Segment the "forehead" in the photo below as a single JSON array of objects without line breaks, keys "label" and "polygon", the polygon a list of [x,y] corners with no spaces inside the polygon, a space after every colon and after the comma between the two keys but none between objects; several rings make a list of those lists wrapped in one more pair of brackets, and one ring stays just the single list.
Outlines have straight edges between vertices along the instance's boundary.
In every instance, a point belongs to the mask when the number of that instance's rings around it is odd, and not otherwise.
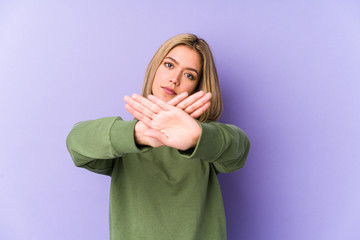
[{"label": "forehead", "polygon": [[185,67],[190,67],[198,69],[196,70],[201,70],[202,66],[201,65],[201,58],[198,52],[195,50],[187,46],[181,45],[172,49],[166,56],[166,57],[170,57],[172,58],[180,64],[178,65],[182,65]]}]

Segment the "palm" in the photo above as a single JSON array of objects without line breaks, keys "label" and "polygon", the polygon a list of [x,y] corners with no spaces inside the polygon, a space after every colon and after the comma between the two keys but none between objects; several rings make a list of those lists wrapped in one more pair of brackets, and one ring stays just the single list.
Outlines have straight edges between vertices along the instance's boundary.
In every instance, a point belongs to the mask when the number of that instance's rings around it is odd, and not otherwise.
[{"label": "palm", "polygon": [[144,132],[145,135],[156,139],[161,142],[165,145],[176,148],[181,150],[185,150],[195,146],[198,138],[200,134],[201,129],[198,123],[191,117],[186,113],[178,108],[174,107],[168,105],[165,110],[161,111],[154,116],[150,123],[150,128]]},{"label": "palm", "polygon": [[163,145],[160,141],[154,138],[147,136],[144,135],[144,133],[150,129],[149,127],[142,122],[140,121],[138,121],[135,126],[135,138],[137,143],[141,145],[148,145],[154,147],[158,147]]},{"label": "palm", "polygon": [[193,119],[200,116],[210,105],[211,94],[200,91],[190,96],[185,92],[179,95],[167,103],[153,96],[146,98],[135,94],[131,97],[125,96],[124,99],[127,103],[125,107],[133,116],[139,120],[135,127],[135,139],[137,144],[148,145],[154,147],[165,145],[176,148],[181,150],[185,150],[195,146],[201,133],[201,126]]}]

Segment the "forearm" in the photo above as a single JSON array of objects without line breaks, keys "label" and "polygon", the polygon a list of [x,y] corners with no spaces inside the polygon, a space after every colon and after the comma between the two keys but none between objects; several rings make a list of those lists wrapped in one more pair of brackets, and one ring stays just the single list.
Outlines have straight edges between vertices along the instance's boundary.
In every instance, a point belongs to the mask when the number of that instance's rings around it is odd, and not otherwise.
[{"label": "forearm", "polygon": [[139,151],[134,142],[134,129],[135,121],[124,121],[119,117],[112,117],[108,118],[104,118],[81,122],[75,125],[67,137],[67,147],[73,160],[77,166],[81,166],[94,160],[101,159],[106,160],[120,157],[126,153]]},{"label": "forearm", "polygon": [[197,144],[193,151],[187,153],[183,152],[182,153],[189,158],[199,158],[210,163],[213,163],[219,172],[232,172],[242,167],[245,163],[250,147],[250,142],[246,134],[239,128],[233,125],[223,124],[216,122],[212,122],[208,123],[200,123],[202,130],[201,135]]}]

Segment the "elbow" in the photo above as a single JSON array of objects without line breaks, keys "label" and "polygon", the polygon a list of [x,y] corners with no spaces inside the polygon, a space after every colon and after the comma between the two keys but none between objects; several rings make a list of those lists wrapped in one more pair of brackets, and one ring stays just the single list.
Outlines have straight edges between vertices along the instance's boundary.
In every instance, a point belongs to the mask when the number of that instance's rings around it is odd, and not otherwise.
[{"label": "elbow", "polygon": [[82,167],[84,164],[82,160],[81,162],[81,155],[76,152],[73,148],[73,139],[72,132],[70,132],[66,139],[66,146],[69,153],[76,167]]}]

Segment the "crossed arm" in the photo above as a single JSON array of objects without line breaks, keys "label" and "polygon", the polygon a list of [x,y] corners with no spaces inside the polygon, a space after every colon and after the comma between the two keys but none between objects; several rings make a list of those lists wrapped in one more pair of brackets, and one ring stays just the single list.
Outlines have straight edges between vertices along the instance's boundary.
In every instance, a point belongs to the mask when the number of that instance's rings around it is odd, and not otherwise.
[{"label": "crossed arm", "polygon": [[168,102],[165,102],[158,98],[152,95],[150,95],[146,98],[136,94],[132,95],[132,97],[127,96],[123,97],[126,103],[125,107],[133,116],[139,120],[135,126],[135,140],[138,145],[146,145],[154,147],[158,147],[164,145],[176,148],[180,150],[186,150],[190,148],[195,147],[200,136],[201,132],[201,127],[195,119],[198,117],[208,109],[210,105],[211,93],[205,93],[200,91],[190,96],[189,97],[187,92],[180,94]]}]

